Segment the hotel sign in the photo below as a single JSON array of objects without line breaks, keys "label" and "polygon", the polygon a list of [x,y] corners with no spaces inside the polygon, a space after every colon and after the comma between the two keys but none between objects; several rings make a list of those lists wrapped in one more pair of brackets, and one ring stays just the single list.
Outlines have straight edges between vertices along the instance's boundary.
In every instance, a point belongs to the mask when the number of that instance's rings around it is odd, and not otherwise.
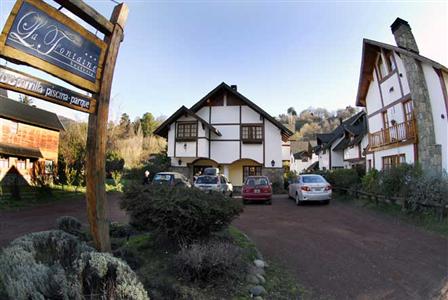
[{"label": "hotel sign", "polygon": [[96,100],[87,96],[75,92],[58,85],[51,83],[12,69],[4,67],[0,67],[0,87],[32,96],[81,111],[90,113],[94,113],[96,109]]},{"label": "hotel sign", "polygon": [[45,71],[74,85],[92,92],[98,92],[105,52],[106,44],[74,21],[47,4],[38,0],[19,0],[14,7],[0,38],[0,55],[15,62],[27,64]]}]

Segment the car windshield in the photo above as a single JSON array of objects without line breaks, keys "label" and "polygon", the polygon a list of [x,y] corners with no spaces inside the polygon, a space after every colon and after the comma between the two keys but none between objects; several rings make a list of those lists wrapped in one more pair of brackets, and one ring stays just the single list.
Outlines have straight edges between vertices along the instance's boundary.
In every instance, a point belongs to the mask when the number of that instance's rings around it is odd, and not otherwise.
[{"label": "car windshield", "polygon": [[264,186],[269,185],[268,180],[265,178],[248,178],[246,182],[246,185],[251,186]]},{"label": "car windshield", "polygon": [[156,174],[153,179],[154,182],[165,181],[171,181],[172,177],[172,175],[170,174]]},{"label": "car windshield", "polygon": [[302,179],[303,183],[325,183],[325,180],[320,176],[303,176]]},{"label": "car windshield", "polygon": [[201,176],[197,178],[196,183],[199,184],[217,184],[218,182],[218,176]]}]

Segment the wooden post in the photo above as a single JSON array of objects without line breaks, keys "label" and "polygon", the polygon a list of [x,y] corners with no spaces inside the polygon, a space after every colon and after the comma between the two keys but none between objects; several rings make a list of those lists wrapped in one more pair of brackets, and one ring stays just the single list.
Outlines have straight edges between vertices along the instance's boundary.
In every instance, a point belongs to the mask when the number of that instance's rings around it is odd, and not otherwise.
[{"label": "wooden post", "polygon": [[111,88],[116,61],[120,45],[124,36],[123,30],[128,14],[128,7],[123,3],[115,7],[110,20],[114,26],[111,34],[105,36],[104,40],[107,44],[108,48],[105,60],[102,77],[100,90],[98,94],[94,95],[97,100],[97,113],[89,116],[87,143],[87,176],[86,181],[87,189],[86,194],[87,210],[87,214],[90,225],[90,230],[96,247],[98,251],[109,252],[111,251],[109,231],[108,208],[105,189],[105,157],[107,137],[107,128]]}]

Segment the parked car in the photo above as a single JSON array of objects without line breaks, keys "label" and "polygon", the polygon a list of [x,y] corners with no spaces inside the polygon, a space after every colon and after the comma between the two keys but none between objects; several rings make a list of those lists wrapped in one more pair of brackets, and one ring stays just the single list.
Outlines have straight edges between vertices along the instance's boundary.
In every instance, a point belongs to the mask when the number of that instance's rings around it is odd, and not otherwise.
[{"label": "parked car", "polygon": [[178,187],[181,186],[190,188],[192,186],[191,185],[188,179],[183,175],[179,173],[175,172],[160,172],[156,174],[155,175],[152,181],[153,184],[165,184],[170,186],[174,186]]},{"label": "parked car", "polygon": [[288,190],[289,197],[295,199],[296,204],[299,205],[304,201],[320,201],[328,205],[332,197],[332,187],[321,175],[309,174],[297,176],[297,179],[290,184]]},{"label": "parked car", "polygon": [[194,184],[195,187],[201,190],[206,191],[217,191],[229,196],[232,197],[233,193],[233,186],[231,182],[227,178],[227,177],[221,174],[216,175],[204,175],[198,176]]},{"label": "parked car", "polygon": [[263,201],[268,204],[272,204],[272,188],[271,184],[269,180],[266,176],[250,176],[246,178],[246,179],[244,184],[242,188],[242,193],[243,203],[255,201]]}]

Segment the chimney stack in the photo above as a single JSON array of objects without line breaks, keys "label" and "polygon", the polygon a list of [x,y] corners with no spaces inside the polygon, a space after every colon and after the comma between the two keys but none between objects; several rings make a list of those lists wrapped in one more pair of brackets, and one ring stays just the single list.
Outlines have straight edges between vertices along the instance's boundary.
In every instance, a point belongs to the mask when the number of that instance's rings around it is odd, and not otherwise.
[{"label": "chimney stack", "polygon": [[411,29],[411,28],[407,21],[404,20],[400,18],[397,18],[390,27],[391,27],[392,32],[394,35],[397,46],[404,49],[409,50],[413,52],[418,54],[419,50]]},{"label": "chimney stack", "polygon": [[237,85],[231,85],[231,87],[230,85],[231,89],[235,90],[236,92],[237,90]]}]

